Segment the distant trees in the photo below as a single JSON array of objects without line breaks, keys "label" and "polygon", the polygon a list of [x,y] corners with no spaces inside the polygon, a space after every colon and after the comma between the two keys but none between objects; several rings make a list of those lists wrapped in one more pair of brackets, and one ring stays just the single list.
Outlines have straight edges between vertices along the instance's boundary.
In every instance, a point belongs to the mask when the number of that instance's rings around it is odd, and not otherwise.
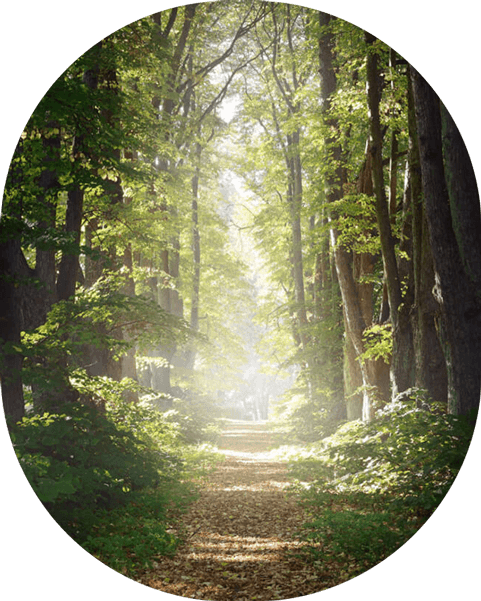
[{"label": "distant trees", "polygon": [[[244,275],[240,261],[230,259],[228,235],[217,210],[222,197],[217,183],[207,194],[209,205],[199,209],[200,195],[207,192],[201,180],[213,177],[200,171],[199,161],[191,163],[196,148],[203,148],[204,167],[212,172],[212,141],[224,125],[215,113],[241,60],[231,58],[229,77],[211,82],[208,74],[231,56],[236,45],[263,14],[263,5],[244,6],[237,2],[235,13],[226,14],[225,5],[190,6],[161,13],[134,23],[97,44],[62,74],[32,115],[19,142],[6,184],[0,235],[2,249],[0,283],[2,290],[2,391],[7,414],[15,421],[24,416],[26,397],[39,410],[54,410],[67,400],[101,401],[104,379],[122,383],[124,398],[138,399],[138,379],[171,403],[173,385],[184,379],[182,350],[178,354],[177,382],[171,383],[170,372],[175,350],[185,345],[188,328],[183,309],[191,307],[192,332],[200,330],[199,304],[207,285],[200,280],[201,259],[207,274],[212,256],[208,246],[213,243],[218,254],[213,268],[228,290],[235,283],[235,296],[244,297],[246,288],[239,284]],[[220,299],[210,303],[205,299],[210,315],[206,330],[217,329],[217,323],[228,324]],[[218,336],[217,345],[241,360],[241,340],[233,344],[234,333]],[[203,367],[208,371],[220,362],[204,343]],[[199,227],[207,233],[218,227],[214,240],[207,234],[203,258],[200,253]],[[191,224],[197,221],[197,245],[191,250]],[[85,388],[89,379],[99,387],[97,396]],[[200,345],[201,337],[193,337],[189,349]],[[231,36],[228,46],[220,48],[217,42]]]}]

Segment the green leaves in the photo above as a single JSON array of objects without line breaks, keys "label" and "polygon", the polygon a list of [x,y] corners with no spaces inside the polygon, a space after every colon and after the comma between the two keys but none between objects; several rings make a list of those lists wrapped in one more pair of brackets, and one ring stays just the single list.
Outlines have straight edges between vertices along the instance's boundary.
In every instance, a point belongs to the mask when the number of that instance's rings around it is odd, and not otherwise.
[{"label": "green leaves", "polygon": [[324,509],[316,520],[305,524],[304,527],[309,531],[306,535],[307,540],[322,542],[322,552],[311,550],[315,557],[329,555],[347,555],[347,560],[352,559],[361,563],[358,571],[365,571],[366,563],[373,565],[381,561],[395,551],[415,533],[418,525],[406,524],[404,518],[394,518],[390,512],[369,513],[353,510],[345,511]]},{"label": "green leaves", "polygon": [[127,575],[134,575],[137,570],[147,567],[151,567],[154,557],[161,555],[172,555],[180,541],[172,534],[167,532],[168,526],[164,507],[171,503],[174,495],[180,497],[185,487],[176,484],[171,490],[151,491],[138,498],[137,502],[128,504],[120,509],[98,512],[97,522],[81,544],[83,548],[113,569]]},{"label": "green leaves", "polygon": [[[111,351],[115,357],[120,357],[134,344],[146,345],[161,340],[183,342],[190,337],[190,329],[184,321],[169,314],[152,301],[140,296],[131,297],[120,291],[124,279],[122,274],[106,272],[90,289],[78,289],[76,298],[56,303],[51,309],[44,324],[32,331],[23,333],[21,344],[11,348],[9,352],[19,352],[26,358],[23,373],[25,384],[37,384],[48,391],[64,378],[69,377],[74,387],[82,393],[95,389],[94,378],[88,386],[81,369],[86,362],[85,353],[88,346]],[[121,330],[128,333],[129,340],[120,339],[116,334]],[[45,363],[46,356],[50,361]],[[65,362],[67,356],[70,362]]]},{"label": "green leaves", "polygon": [[392,353],[392,328],[391,324],[381,325],[375,324],[364,331],[363,336],[365,352],[360,357],[361,361],[368,360],[373,360],[382,359],[389,364]]},{"label": "green leaves", "polygon": [[75,486],[72,481],[72,475],[67,472],[65,472],[58,475],[58,479],[54,480],[51,478],[39,479],[37,485],[36,492],[40,500],[44,503],[52,503],[57,501],[60,499],[72,496],[78,489],[78,486]]},{"label": "green leaves", "polygon": [[72,405],[65,407],[65,412],[25,418],[14,427],[12,436],[16,453],[28,479],[41,500],[55,513],[62,512],[64,503],[82,510],[122,502],[127,491],[140,489],[153,485],[164,477],[168,477],[176,459],[159,452],[157,444],[162,443],[169,448],[175,439],[174,430],[157,415],[126,405],[120,408],[118,400],[117,405],[109,405],[106,416],[100,415],[96,410]]},{"label": "green leaves", "polygon": [[118,400],[107,403],[104,415],[95,409],[82,406],[68,405],[62,413],[28,416],[13,426],[11,434],[16,454],[28,480],[40,500],[63,529],[88,551],[111,567],[123,573],[133,574],[137,570],[150,564],[154,556],[173,553],[179,540],[168,531],[194,497],[192,485],[179,482],[188,478],[187,471],[203,474],[215,456],[207,449],[198,449],[190,452],[180,449],[178,431],[158,412]]},{"label": "green leaves", "polygon": [[[392,492],[396,491],[400,496],[408,496],[427,489],[448,488],[456,475],[464,458],[471,438],[472,430],[467,422],[446,414],[435,405],[426,410],[418,408],[414,402],[394,404],[386,408],[371,425],[355,427],[348,425],[340,429],[336,435],[325,441],[323,445],[330,458],[336,457],[341,460],[337,467],[338,471],[337,482],[343,481],[347,488],[350,481],[361,489],[368,490],[378,478],[381,490]],[[430,480],[426,482],[423,477],[430,472]]]},{"label": "green leaves", "polygon": [[444,408],[436,404],[427,405],[423,391],[412,390],[410,399],[404,402],[391,403],[369,424],[350,422],[340,427],[334,435],[319,442],[299,454],[292,464],[292,472],[304,484],[298,487],[314,519],[305,524],[305,538],[323,546],[314,545],[309,551],[312,558],[322,560],[323,555],[336,556],[343,555],[354,563],[349,569],[353,577],[387,557],[412,536],[424,523],[441,502],[459,471],[470,442],[473,428],[466,420],[447,415]]}]

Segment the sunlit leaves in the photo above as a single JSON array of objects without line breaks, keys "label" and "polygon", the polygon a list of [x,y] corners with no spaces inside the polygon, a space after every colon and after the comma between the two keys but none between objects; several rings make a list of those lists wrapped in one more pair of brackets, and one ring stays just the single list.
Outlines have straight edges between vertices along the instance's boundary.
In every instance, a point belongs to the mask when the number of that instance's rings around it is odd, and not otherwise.
[{"label": "sunlit leaves", "polygon": [[382,359],[389,364],[392,353],[392,333],[391,324],[382,325],[374,324],[363,333],[365,351],[361,357],[361,361]]},{"label": "sunlit leaves", "polygon": [[447,415],[443,407],[430,403],[424,391],[413,389],[404,393],[404,399],[390,404],[376,416],[372,423],[350,422],[339,428],[335,434],[291,456],[293,473],[299,480],[298,489],[313,517],[304,527],[306,540],[316,543],[309,551],[310,558],[323,563],[330,558],[342,556],[347,571],[351,577],[368,569],[392,553],[418,530],[439,504],[449,489],[464,459],[472,434],[472,427],[466,420]]},{"label": "sunlit leaves", "polygon": [[[47,388],[62,380],[66,371],[71,374],[73,386],[78,380],[78,375],[73,375],[77,369],[85,367],[87,361],[85,353],[88,346],[103,349],[109,349],[117,359],[121,356],[135,343],[147,345],[153,340],[170,340],[186,341],[189,335],[189,329],[184,322],[162,310],[157,304],[142,297],[129,297],[118,290],[122,282],[121,276],[113,274],[110,279],[106,277],[100,280],[90,289],[78,291],[75,299],[56,303],[47,316],[46,322],[31,332],[24,332],[19,350],[26,359],[24,369],[24,384],[35,384]],[[116,334],[121,329],[129,335],[128,341],[119,338]],[[47,366],[44,361],[45,356],[51,360]],[[68,368],[64,361],[67,357],[69,361]]]}]

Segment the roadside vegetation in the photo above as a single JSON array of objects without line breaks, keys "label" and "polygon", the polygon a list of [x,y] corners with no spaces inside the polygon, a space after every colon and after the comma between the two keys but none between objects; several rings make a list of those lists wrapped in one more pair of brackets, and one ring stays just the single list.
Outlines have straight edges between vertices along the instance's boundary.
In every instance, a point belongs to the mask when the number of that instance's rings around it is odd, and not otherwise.
[{"label": "roadside vegetation", "polygon": [[175,422],[173,414],[167,415],[155,410],[120,400],[107,402],[102,411],[88,406],[67,404],[57,412],[25,417],[11,428],[11,436],[17,457],[33,489],[45,507],[61,527],[84,549],[113,569],[130,576],[150,565],[155,556],[173,554],[182,538],[181,516],[196,497],[196,482],[219,459],[209,443],[194,444],[186,435],[193,435],[192,429],[183,430],[182,417]]},{"label": "roadside vegetation", "polygon": [[468,450],[474,427],[467,417],[448,415],[444,405],[426,402],[422,390],[412,390],[398,401],[388,405],[369,423],[354,420],[341,425],[334,434],[304,447],[281,446],[277,454],[289,461],[291,474],[296,480],[291,492],[298,495],[310,514],[310,520],[304,524],[301,536],[314,544],[303,553],[306,558],[322,566],[332,561],[338,564],[347,579],[366,571],[393,553],[418,531],[444,499],[459,471]]}]

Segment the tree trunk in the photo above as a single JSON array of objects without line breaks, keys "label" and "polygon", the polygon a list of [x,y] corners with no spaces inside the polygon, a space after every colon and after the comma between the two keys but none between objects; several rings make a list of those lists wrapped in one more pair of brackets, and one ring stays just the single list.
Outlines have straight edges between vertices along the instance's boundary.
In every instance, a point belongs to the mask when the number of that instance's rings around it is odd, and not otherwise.
[{"label": "tree trunk", "polygon": [[415,386],[427,390],[430,398],[437,402],[447,403],[447,383],[446,364],[436,329],[435,318],[440,312],[440,307],[432,293],[435,284],[434,275],[434,267],[425,212],[423,206],[423,196],[416,121],[413,102],[411,77],[408,83],[408,109],[409,131],[410,138],[408,159],[409,167],[409,186],[411,201],[412,223],[412,254],[414,299],[413,303],[412,320],[415,372]]},{"label": "tree trunk", "polygon": [[[46,122],[46,130],[42,133],[43,159],[44,169],[39,179],[39,184],[43,191],[41,196],[37,198],[37,202],[44,205],[46,217],[38,223],[38,227],[52,230],[56,229],[58,194],[60,188],[59,177],[55,164],[60,161],[61,135],[57,122]],[[54,365],[50,356],[37,357],[37,364],[44,370],[45,374],[55,374],[53,382],[48,377],[44,380],[33,382],[31,386],[34,406],[40,411],[45,410],[54,411],[62,404],[75,397],[66,374],[67,357],[57,358]],[[35,259],[35,275],[40,281],[42,285],[41,292],[35,302],[31,304],[29,312],[31,318],[28,329],[33,329],[45,323],[48,314],[52,307],[58,300],[57,290],[56,253],[55,248],[44,248],[42,244],[37,244]]]},{"label": "tree trunk", "polygon": [[[177,85],[181,61],[185,51],[195,15],[197,5],[193,4],[184,7],[184,20],[173,53],[164,98],[154,97],[152,101],[153,106],[160,110],[160,128],[166,143],[172,143],[172,120],[177,100]],[[158,303],[167,312],[180,317],[183,315],[183,303],[177,289],[172,289],[171,284],[172,280],[177,286],[179,274],[180,245],[178,235],[171,238],[172,251],[164,247],[161,252],[161,268],[165,274],[164,282],[159,282],[158,289]],[[151,385],[154,390],[166,395],[171,395],[171,363],[176,351],[175,342],[167,345],[161,343],[155,348],[149,350],[148,355],[153,358],[159,358],[157,364],[151,361]],[[168,158],[164,156],[159,156],[157,170],[166,174],[172,170],[172,166]],[[176,213],[169,207],[163,207],[167,215]],[[171,30],[168,26],[163,35],[167,36]],[[154,15],[154,20],[159,24],[158,17]],[[172,18],[177,18],[177,12]]]},{"label": "tree trunk", "polygon": [[292,259],[295,297],[295,312],[297,319],[297,328],[301,342],[302,349],[305,351],[308,345],[307,324],[307,318],[305,298],[303,256],[303,247],[301,221],[302,191],[302,172],[300,160],[299,141],[299,131],[288,137],[287,148],[287,156],[289,185],[288,199],[290,214],[290,220],[292,243]]},{"label": "tree trunk", "polygon": [[370,360],[359,360],[364,352],[364,345],[363,336],[366,326],[362,312],[356,283],[353,276],[352,263],[349,253],[340,246],[337,241],[338,231],[332,226],[331,231],[332,245],[344,310],[346,334],[349,338],[355,353],[362,379],[362,421],[371,421],[374,415],[374,402],[387,402],[386,389],[386,380],[383,376],[382,366]]},{"label": "tree trunk", "polygon": [[[200,161],[202,150],[202,146],[197,142],[195,150],[195,161],[196,161],[194,174],[192,178],[192,200],[191,207],[192,229],[192,250],[193,272],[192,292],[190,326],[193,331],[197,332],[199,328],[200,287],[201,253],[199,224],[198,217],[198,192],[200,172]],[[194,368],[196,352],[194,346],[186,350],[186,368],[191,370]]]},{"label": "tree trunk", "polygon": [[[74,296],[78,276],[79,264],[77,250],[70,253],[63,251],[59,267],[59,271],[57,281],[57,294],[58,300],[66,300]],[[73,242],[78,249],[80,241],[80,234],[83,206],[83,198],[84,194],[82,190],[77,188],[68,192],[68,196],[65,231],[73,235]]]},{"label": "tree trunk", "polygon": [[[136,356],[135,347],[132,347],[127,350],[126,354],[121,357],[121,378],[129,378],[135,381],[138,381],[136,362]],[[131,297],[135,297],[135,282],[131,276],[133,269],[133,261],[131,244],[128,244],[124,251],[123,260],[123,264],[130,275],[126,277],[126,283],[124,287],[124,293]],[[136,403],[139,401],[138,394],[136,391],[129,390],[124,393],[124,399],[128,402],[132,402]],[[131,340],[131,337],[128,331],[123,331],[124,339]]]},{"label": "tree trunk", "polygon": [[[481,292],[479,282],[479,264],[481,259],[479,199],[474,175],[465,146],[453,121],[440,106],[439,98],[423,78],[412,68],[413,93],[418,133],[420,161],[426,213],[434,262],[436,286],[434,292],[441,308],[438,329],[446,362],[448,383],[448,409],[450,413],[467,415],[477,411],[480,398],[481,366],[479,359],[481,352]],[[465,242],[474,244],[467,250]]]},{"label": "tree trunk", "polygon": [[411,359],[413,355],[411,323],[406,312],[399,314],[402,301],[401,289],[395,251],[395,245],[392,233],[389,211],[385,188],[384,179],[382,150],[383,144],[379,109],[381,94],[378,63],[379,58],[374,46],[376,39],[366,31],[365,35],[368,46],[367,63],[367,78],[371,147],[373,170],[373,180],[376,203],[376,214],[380,237],[383,261],[391,319],[393,328],[393,343],[392,378],[393,396],[412,386],[413,382],[413,372]]},{"label": "tree trunk", "polygon": [[[352,256],[338,242],[339,234],[334,224],[333,216],[329,214],[330,230],[330,237],[342,299],[344,312],[346,336],[349,337],[360,369],[362,381],[362,410],[361,415],[363,420],[370,421],[374,414],[374,401],[383,395],[383,390],[377,369],[371,362],[359,360],[364,351],[363,335],[366,325],[359,296],[359,292],[353,275]],[[336,120],[329,116],[331,97],[335,93],[337,84],[333,64],[333,37],[328,27],[333,17],[324,13],[319,13],[319,22],[322,28],[322,32],[319,41],[319,56],[321,84],[321,105],[325,123],[329,127],[330,131],[337,132],[339,128]],[[326,158],[326,163],[336,165],[335,171],[327,175],[325,184],[327,189],[326,198],[328,205],[333,202],[342,198],[345,179],[342,168],[342,150],[334,135],[326,139],[325,147],[329,149],[329,154]]]},{"label": "tree trunk", "polygon": [[348,420],[361,420],[363,415],[363,395],[362,391],[363,381],[359,362],[350,336],[346,335],[344,354],[344,386],[346,398],[346,411]]},{"label": "tree trunk", "polygon": [[[2,397],[6,417],[15,422],[19,421],[25,414],[25,409],[22,380],[22,373],[23,355],[15,349],[15,345],[19,346],[23,327],[22,312],[21,308],[22,304],[22,279],[31,275],[30,270],[23,256],[19,241],[10,239],[0,243],[0,373]],[[0,235],[4,229],[0,227]]]},{"label": "tree trunk", "polygon": [[[116,65],[110,62],[111,42],[103,40],[94,49],[96,53],[96,62],[94,68],[84,74],[84,81],[91,90],[98,88],[108,91],[110,103],[105,105],[100,111],[101,118],[107,128],[115,131],[120,128],[118,109],[119,86]],[[89,366],[87,370],[90,375],[106,376],[117,381],[122,380],[122,360],[114,360],[112,349],[91,347],[87,350],[89,357]],[[110,248],[100,250],[100,257],[94,261],[86,261],[86,269],[85,282],[87,286],[91,286],[103,276],[107,267],[113,270],[117,270],[119,266],[116,245],[111,243]],[[124,202],[124,196],[121,178],[118,174],[113,177],[109,175],[105,178],[105,184],[104,192],[114,213]],[[89,131],[81,131],[79,144],[87,147],[84,151],[93,161],[101,163],[102,152],[108,154],[116,165],[120,165],[121,153],[120,148],[109,146],[92,150],[88,145],[87,135]],[[92,219],[86,227],[86,243],[91,246],[98,228],[98,219]],[[109,334],[118,340],[123,340],[123,332],[121,327],[117,327]],[[106,334],[106,327],[102,324],[97,327],[101,336]]]},{"label": "tree trunk", "polygon": [[367,67],[368,100],[369,112],[370,134],[370,151],[372,155],[372,173],[375,199],[376,203],[376,214],[381,243],[383,261],[388,293],[391,318],[395,329],[397,325],[397,315],[399,306],[401,302],[401,294],[395,252],[394,241],[391,229],[389,211],[385,189],[382,154],[383,143],[379,110],[381,95],[378,67],[378,53],[373,49],[373,45],[376,40],[372,35],[366,32],[365,36],[368,44]]},{"label": "tree trunk", "polygon": [[[56,209],[59,186],[58,174],[55,165],[59,160],[61,140],[58,124],[54,122],[46,122],[46,131],[42,133],[42,148],[44,155],[43,161],[44,169],[39,178],[39,185],[43,193],[37,198],[37,202],[45,207],[45,218],[37,224],[39,229],[52,230],[56,228]],[[55,250],[51,248],[44,248],[41,244],[36,246],[35,265],[35,274],[42,284],[41,293],[34,309],[37,314],[36,327],[44,323],[47,315],[53,304],[57,301],[56,284]]]}]

